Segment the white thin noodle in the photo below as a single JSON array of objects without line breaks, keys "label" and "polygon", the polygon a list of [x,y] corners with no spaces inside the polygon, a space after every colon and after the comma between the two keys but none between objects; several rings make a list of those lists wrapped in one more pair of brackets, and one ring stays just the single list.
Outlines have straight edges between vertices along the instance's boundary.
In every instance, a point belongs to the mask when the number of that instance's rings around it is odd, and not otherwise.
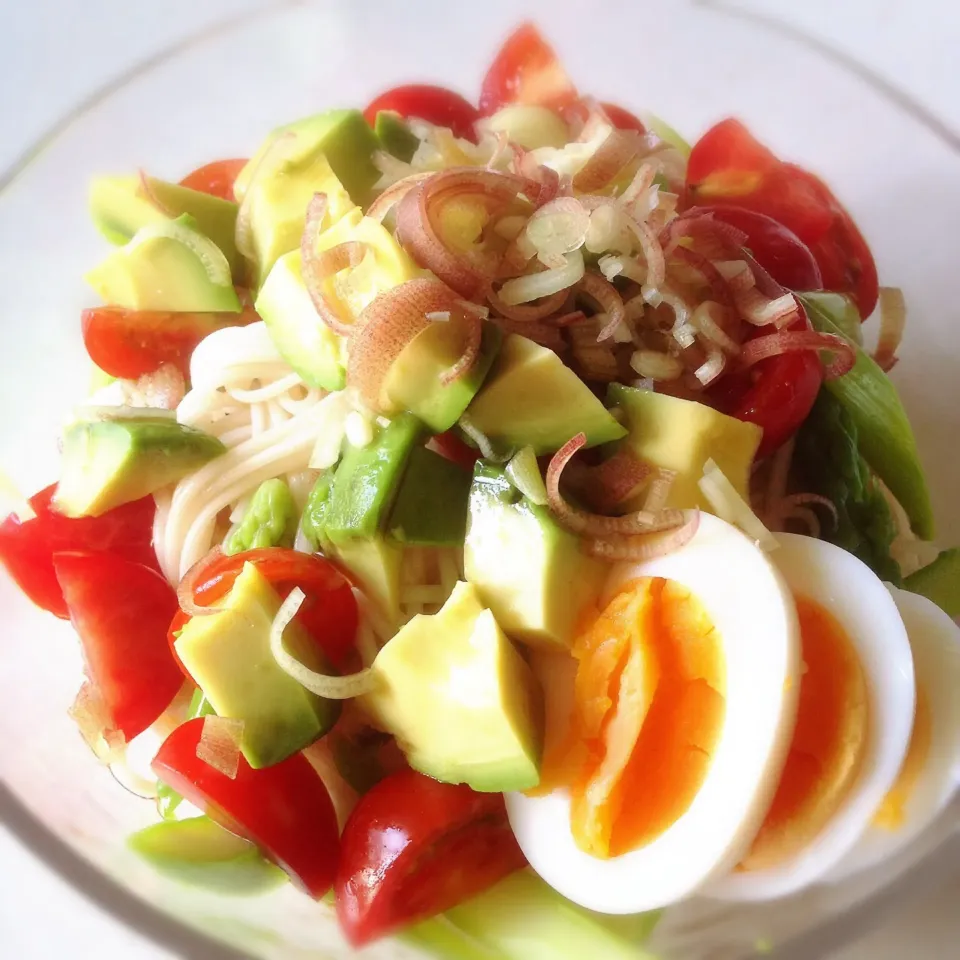
[{"label": "white thin noodle", "polygon": [[189,568],[214,546],[218,517],[226,509],[235,522],[255,489],[265,480],[305,471],[322,425],[326,394],[305,384],[276,351],[262,322],[242,328],[229,328],[210,335],[197,348],[191,362],[192,389],[177,408],[177,419],[220,438],[228,451],[178,483],[173,490],[159,493],[154,540],[161,569],[170,581],[176,584]]}]

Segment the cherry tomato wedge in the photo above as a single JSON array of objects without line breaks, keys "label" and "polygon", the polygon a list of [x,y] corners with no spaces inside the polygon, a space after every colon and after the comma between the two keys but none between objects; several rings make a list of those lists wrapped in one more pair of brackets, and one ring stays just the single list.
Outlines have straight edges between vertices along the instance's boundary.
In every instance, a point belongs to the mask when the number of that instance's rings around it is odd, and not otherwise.
[{"label": "cherry tomato wedge", "polygon": [[93,550],[106,551],[133,562],[156,568],[156,557],[151,543],[155,501],[150,497],[122,505],[96,518],[67,518],[51,508],[56,483],[36,493],[29,501],[36,516],[24,521],[12,514],[0,522],[0,559],[22,591],[37,605],[63,619],[69,619],[69,612],[54,569],[53,556],[57,552]]},{"label": "cherry tomato wedge", "polygon": [[244,159],[225,159],[209,163],[194,170],[180,181],[180,185],[230,201],[235,201],[234,188],[235,180],[248,161]]},{"label": "cherry tomato wedge", "polygon": [[487,72],[482,83],[479,105],[481,115],[491,115],[504,105],[515,103],[541,105],[561,112],[578,100],[577,91],[560,62],[555,52],[532,23],[521,24],[506,40]]},{"label": "cherry tomato wedge", "polygon": [[410,769],[393,774],[374,786],[360,801],[346,823],[341,840],[342,850],[335,885],[338,920],[347,938],[355,947],[389,934],[406,925],[444,911],[476,895],[526,864],[510,828],[501,794],[477,793],[467,786],[441,783]]},{"label": "cherry tomato wedge", "polygon": [[631,112],[619,105],[607,102],[602,102],[601,106],[612,124],[617,128],[621,130],[633,130],[642,134],[646,132],[646,128],[642,121],[635,115]]},{"label": "cherry tomato wedge", "polygon": [[241,313],[207,313],[139,311],[107,306],[87,309],[82,312],[81,323],[84,343],[92,361],[111,376],[133,379],[156,370],[164,363],[173,363],[188,378],[191,354],[201,340],[214,331],[230,326],[242,326],[259,319],[252,307],[246,307]]},{"label": "cherry tomato wedge", "polygon": [[694,145],[689,160],[687,174],[688,199],[697,204],[733,205],[767,215],[793,232],[809,249],[819,267],[825,289],[854,295],[862,318],[868,316],[875,308],[878,292],[876,267],[868,246],[849,214],[821,180],[796,165],[781,162],[773,153],[757,141],[741,122],[730,118],[714,126]]},{"label": "cherry tomato wedge", "polygon": [[128,741],[151,725],[169,705],[182,686],[183,678],[170,653],[166,638],[167,625],[177,608],[177,597],[167,581],[155,570],[111,554],[90,551],[54,554],[53,563],[73,625],[79,636],[88,673],[112,716],[114,725]]},{"label": "cherry tomato wedge", "polygon": [[432,438],[431,444],[440,455],[467,470],[472,471],[476,463],[480,458],[480,452],[466,443],[453,431],[447,431]]},{"label": "cherry tomato wedge", "polygon": [[458,93],[440,86],[424,84],[409,84],[393,88],[379,95],[364,109],[364,118],[373,127],[378,112],[384,110],[397,112],[402,118],[415,117],[440,126],[449,127],[456,136],[476,142],[475,123],[481,116],[477,108]]},{"label": "cherry tomato wedge", "polygon": [[159,779],[229,830],[250,840],[315,898],[322,897],[332,886],[340,847],[333,805],[322,781],[302,754],[296,754],[273,766],[254,771],[241,754],[236,778],[231,779],[195,756],[205,720],[199,717],[178,727],[163,743],[152,763],[152,769]]},{"label": "cherry tomato wedge", "polygon": [[[208,606],[217,602],[229,592],[246,562],[253,563],[284,600],[296,586],[303,590],[305,599],[297,615],[298,621],[313,637],[334,665],[341,669],[347,666],[354,647],[358,618],[357,604],[349,582],[336,566],[323,558],[280,547],[265,547],[217,558],[205,570],[201,581],[194,586],[194,601],[201,606]],[[190,617],[179,610],[169,625],[168,637],[171,650],[178,632]]]},{"label": "cherry tomato wedge", "polygon": [[809,249],[794,233],[772,218],[762,213],[736,206],[705,206],[696,209],[736,228],[746,234],[745,245],[758,263],[780,284],[790,290],[822,290],[823,285],[819,266]]}]

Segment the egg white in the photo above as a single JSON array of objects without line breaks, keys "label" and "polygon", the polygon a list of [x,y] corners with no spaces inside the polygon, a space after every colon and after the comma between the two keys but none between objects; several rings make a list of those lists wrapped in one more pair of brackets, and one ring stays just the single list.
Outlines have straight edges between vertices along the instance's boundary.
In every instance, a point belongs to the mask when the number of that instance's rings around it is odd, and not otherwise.
[{"label": "egg white", "polygon": [[905,804],[903,824],[896,830],[884,829],[871,824],[850,853],[831,874],[830,880],[839,880],[889,859],[912,842],[933,822],[955,794],[960,771],[960,627],[935,604],[926,598],[887,585],[906,627],[912,650],[918,690],[924,692],[929,710],[931,728],[928,753]]},{"label": "egg white", "polygon": [[514,833],[531,866],[545,881],[570,900],[588,908],[610,914],[638,913],[682,899],[705,883],[728,872],[741,859],[760,826],[780,777],[795,723],[799,682],[799,628],[793,599],[782,576],[762,551],[736,528],[712,516],[702,514],[700,527],[691,542],[672,554],[642,563],[619,564],[611,573],[605,599],[609,600],[625,583],[640,577],[661,577],[679,582],[696,596],[716,628],[724,652],[726,679],[726,709],[722,730],[706,778],[688,810],[660,836],[641,848],[605,861],[579,849],[570,830],[570,796],[565,789],[535,798],[516,793],[506,795],[507,809]]},{"label": "egg white", "polygon": [[893,599],[880,579],[859,559],[839,547],[804,535],[778,534],[779,548],[770,555],[796,596],[804,596],[817,603],[836,618],[853,645],[863,668],[868,693],[869,735],[858,776],[836,812],[814,840],[798,854],[771,868],[731,873],[704,891],[709,896],[732,901],[761,901],[789,895],[825,877],[853,849],[896,778],[908,749],[915,707],[914,665],[907,632]]}]

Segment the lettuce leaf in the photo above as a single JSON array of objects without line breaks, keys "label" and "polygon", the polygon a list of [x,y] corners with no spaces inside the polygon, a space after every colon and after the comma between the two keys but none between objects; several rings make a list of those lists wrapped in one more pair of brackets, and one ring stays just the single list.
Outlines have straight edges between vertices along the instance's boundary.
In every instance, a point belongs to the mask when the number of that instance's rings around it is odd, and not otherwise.
[{"label": "lettuce leaf", "polygon": [[823,524],[822,537],[854,554],[871,568],[878,576],[899,586],[902,581],[900,567],[891,556],[890,548],[897,531],[893,515],[879,484],[860,452],[857,426],[852,415],[840,401],[824,388],[820,393],[811,413],[798,434],[794,460],[794,473],[801,489],[827,497],[837,507],[838,519],[835,527],[828,521]]}]

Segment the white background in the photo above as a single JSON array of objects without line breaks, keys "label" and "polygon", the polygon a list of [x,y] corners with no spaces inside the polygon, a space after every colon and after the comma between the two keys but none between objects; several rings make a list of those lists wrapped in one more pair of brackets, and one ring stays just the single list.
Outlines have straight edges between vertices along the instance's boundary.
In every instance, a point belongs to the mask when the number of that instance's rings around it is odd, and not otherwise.
[{"label": "white background", "polygon": [[[0,0],[0,171],[5,169],[67,110],[144,59],[207,27],[264,5],[263,0],[164,0],[160,3],[133,3],[128,0],[34,0],[28,3]],[[939,0],[864,0],[860,2],[829,0],[748,0],[723,4],[777,20],[820,39],[895,86],[905,96],[921,104],[942,123],[960,135],[960,101],[955,52],[960,44],[960,7],[949,8]],[[7,828],[0,824],[0,956],[6,960],[39,960],[68,956],[73,960],[171,960],[175,955],[115,921],[25,849]],[[932,960],[955,955],[960,937],[960,886],[892,915],[887,927],[837,956],[834,960]]]}]

